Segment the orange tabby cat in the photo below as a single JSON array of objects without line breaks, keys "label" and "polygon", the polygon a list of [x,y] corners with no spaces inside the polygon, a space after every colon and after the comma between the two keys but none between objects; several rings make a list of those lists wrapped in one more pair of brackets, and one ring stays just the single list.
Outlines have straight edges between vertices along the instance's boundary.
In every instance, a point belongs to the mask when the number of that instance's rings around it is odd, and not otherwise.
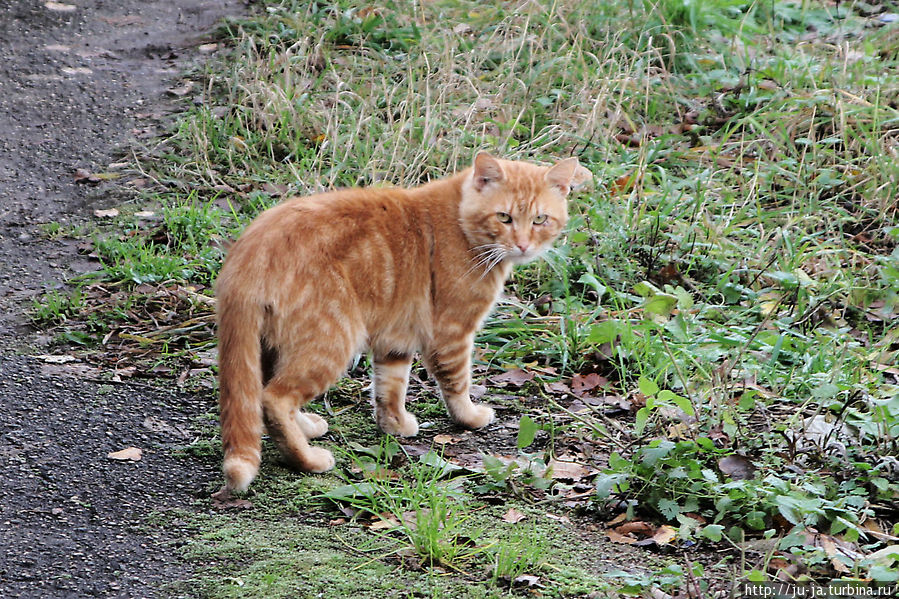
[{"label": "orange tabby cat", "polygon": [[373,357],[375,420],[383,432],[410,437],[418,432],[418,422],[405,408],[405,394],[414,351],[420,352],[422,361],[438,384],[451,419],[468,428],[482,428],[494,419],[493,409],[472,402],[469,395],[471,357],[474,334],[497,298],[513,264],[526,263],[539,255],[559,235],[567,221],[566,197],[572,187],[591,176],[573,157],[551,167],[501,160],[479,152],[471,169],[414,189],[352,189],[292,199],[262,213],[231,248],[217,283],[221,422],[226,490],[245,491],[259,470],[263,424],[289,464],[301,471],[322,472],[335,466],[332,453],[307,442],[327,432],[326,420],[299,409],[329,388],[343,372],[354,355],[367,348]]}]

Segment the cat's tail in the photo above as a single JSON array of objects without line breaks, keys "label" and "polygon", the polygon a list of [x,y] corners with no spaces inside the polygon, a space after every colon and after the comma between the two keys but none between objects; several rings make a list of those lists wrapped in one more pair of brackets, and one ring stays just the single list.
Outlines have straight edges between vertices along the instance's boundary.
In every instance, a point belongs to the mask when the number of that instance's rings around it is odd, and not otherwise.
[{"label": "cat's tail", "polygon": [[245,491],[258,472],[261,459],[261,438],[263,430],[262,397],[263,383],[261,345],[262,314],[258,307],[243,302],[229,294],[219,294],[218,307],[220,416],[222,441],[224,453],[223,469],[227,488],[234,491]]}]

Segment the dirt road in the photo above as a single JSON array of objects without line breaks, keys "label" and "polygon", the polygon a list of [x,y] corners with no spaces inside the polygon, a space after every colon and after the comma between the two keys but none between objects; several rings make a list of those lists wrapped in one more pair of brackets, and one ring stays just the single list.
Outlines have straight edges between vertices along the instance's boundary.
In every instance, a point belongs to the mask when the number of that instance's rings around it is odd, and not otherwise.
[{"label": "dirt road", "polygon": [[[52,352],[42,345],[48,341],[30,330],[22,312],[42,290],[57,287],[68,277],[92,267],[76,253],[74,241],[48,239],[39,225],[56,221],[66,227],[90,219],[93,208],[110,203],[118,192],[111,186],[91,187],[75,183],[75,169],[104,172],[110,163],[122,159],[135,136],[161,127],[165,114],[174,110],[175,97],[166,93],[191,61],[203,60],[197,48],[222,15],[242,13],[245,4],[235,0],[65,0],[59,3],[28,0],[0,0],[0,443],[0,593],[1,597],[172,596],[159,587],[190,575],[172,549],[184,531],[153,529],[146,516],[188,505],[219,477],[214,464],[195,458],[174,458],[171,449],[189,443],[188,424],[193,417],[211,409],[211,398],[190,396],[141,384],[102,384],[33,356]],[[107,454],[131,446],[143,449],[141,461],[114,461]]]}]

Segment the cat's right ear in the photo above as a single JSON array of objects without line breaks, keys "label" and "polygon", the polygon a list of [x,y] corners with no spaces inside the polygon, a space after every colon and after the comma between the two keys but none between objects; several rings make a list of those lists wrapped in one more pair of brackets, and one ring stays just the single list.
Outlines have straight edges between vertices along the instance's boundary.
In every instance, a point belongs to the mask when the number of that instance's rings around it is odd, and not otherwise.
[{"label": "cat's right ear", "polygon": [[497,160],[485,152],[479,152],[475,157],[473,165],[473,184],[476,191],[480,192],[488,185],[502,180],[504,176],[501,166]]}]

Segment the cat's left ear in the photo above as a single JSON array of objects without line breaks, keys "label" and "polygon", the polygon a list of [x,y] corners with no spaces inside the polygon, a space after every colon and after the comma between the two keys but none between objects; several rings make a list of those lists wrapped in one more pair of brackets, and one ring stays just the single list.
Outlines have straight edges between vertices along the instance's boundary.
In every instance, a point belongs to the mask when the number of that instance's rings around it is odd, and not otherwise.
[{"label": "cat's left ear", "polygon": [[480,192],[489,184],[500,181],[505,177],[501,166],[497,160],[485,152],[479,152],[474,159],[473,170],[473,179],[475,189]]},{"label": "cat's left ear", "polygon": [[588,170],[579,164],[576,157],[571,157],[557,163],[546,172],[545,177],[546,182],[551,186],[557,188],[563,196],[567,196],[571,189],[579,186],[587,182],[592,179],[592,173]]}]

